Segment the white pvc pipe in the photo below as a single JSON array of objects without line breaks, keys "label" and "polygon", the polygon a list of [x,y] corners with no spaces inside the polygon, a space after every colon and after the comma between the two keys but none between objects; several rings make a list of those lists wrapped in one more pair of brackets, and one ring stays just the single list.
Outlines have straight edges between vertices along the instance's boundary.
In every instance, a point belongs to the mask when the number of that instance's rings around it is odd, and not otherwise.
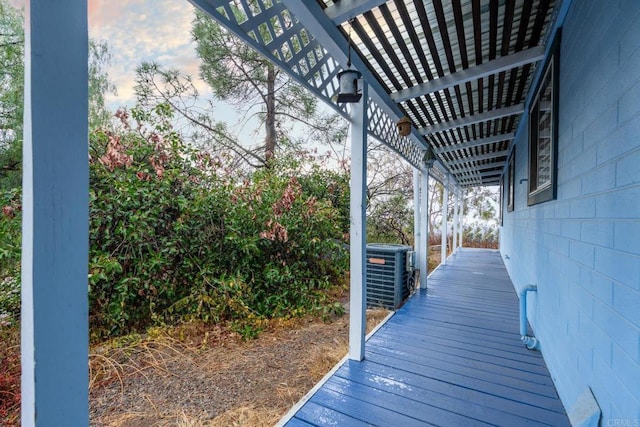
[{"label": "white pvc pipe", "polygon": [[520,291],[519,295],[520,299],[520,329],[521,341],[528,349],[533,350],[540,350],[540,344],[537,338],[528,335],[527,305],[527,296],[529,292],[537,292],[537,287],[534,285],[528,285]]}]

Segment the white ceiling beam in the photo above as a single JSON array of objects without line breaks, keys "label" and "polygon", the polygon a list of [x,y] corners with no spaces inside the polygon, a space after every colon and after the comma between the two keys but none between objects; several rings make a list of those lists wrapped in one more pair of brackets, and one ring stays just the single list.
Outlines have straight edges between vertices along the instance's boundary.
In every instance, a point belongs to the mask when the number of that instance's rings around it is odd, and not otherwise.
[{"label": "white ceiling beam", "polygon": [[[498,176],[502,174],[502,170],[493,170],[491,171],[482,172],[472,171],[474,172],[468,171],[464,172],[464,173],[456,173],[462,178],[460,179],[479,178],[483,178],[492,177],[498,175]],[[468,175],[463,174],[465,173]]]},{"label": "white ceiling beam", "polygon": [[494,171],[479,172],[478,175],[484,178],[498,175],[498,176],[502,175],[502,170],[492,170]]},{"label": "white ceiling beam", "polygon": [[448,122],[439,123],[418,129],[418,133],[425,136],[440,132],[473,124],[487,121],[499,118],[520,114],[524,112],[524,104],[520,104],[507,107],[501,108],[470,116],[453,120]]},{"label": "white ceiling beam", "polygon": [[475,186],[483,184],[481,179],[463,179],[459,181],[460,185],[465,186]]},{"label": "white ceiling beam", "polygon": [[472,173],[482,171],[480,170],[492,169],[498,167],[504,167],[506,161],[494,161],[494,162],[477,165],[473,166],[472,168],[468,166],[464,166],[464,164],[450,164],[452,163],[447,164],[450,168],[454,174],[464,171],[472,171]]},{"label": "white ceiling beam", "polygon": [[491,136],[484,138],[473,140],[467,142],[456,144],[450,146],[442,147],[433,150],[438,154],[458,151],[462,150],[491,144],[504,141],[508,141],[514,139],[515,133],[509,133],[507,134],[503,134]]},{"label": "white ceiling beam", "polygon": [[468,163],[485,160],[491,159],[499,157],[507,156],[510,150],[503,150],[505,151],[494,152],[476,156],[471,156],[448,162],[444,163],[451,166],[456,165]]},{"label": "white ceiling beam", "polygon": [[457,176],[463,176],[468,178],[471,177],[479,176],[478,172],[474,169],[468,166],[456,166],[457,170],[452,168],[453,172],[452,173]]},{"label": "white ceiling beam", "polygon": [[370,10],[383,4],[386,3],[386,0],[342,0],[325,9],[325,13],[333,22],[337,26],[354,18],[365,13]]},{"label": "white ceiling beam", "polygon": [[479,182],[475,182],[463,183],[462,182],[461,187],[466,188],[474,187],[475,188],[481,186],[492,186],[500,184],[498,183],[500,182],[488,181],[481,181]]},{"label": "white ceiling beam", "polygon": [[468,175],[464,176],[458,176],[457,179],[460,184],[462,184],[470,182],[477,182],[481,181],[481,177],[471,175]]},{"label": "white ceiling beam", "polygon": [[541,47],[535,47],[506,56],[454,73],[396,92],[391,94],[391,98],[398,103],[442,90],[492,75],[528,64],[540,61],[544,58],[544,49]]},{"label": "white ceiling beam", "polygon": [[470,173],[467,175],[460,175],[459,178],[460,181],[477,180],[483,180],[483,181],[496,179],[499,180],[501,176],[502,172],[501,170],[492,170],[494,171],[478,172]]}]

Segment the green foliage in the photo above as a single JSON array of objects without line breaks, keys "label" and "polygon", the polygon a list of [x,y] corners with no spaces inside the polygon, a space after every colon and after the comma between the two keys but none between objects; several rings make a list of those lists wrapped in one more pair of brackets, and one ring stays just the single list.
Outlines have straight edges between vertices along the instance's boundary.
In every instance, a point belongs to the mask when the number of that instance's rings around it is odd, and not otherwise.
[{"label": "green foliage", "polygon": [[375,209],[372,209],[367,219],[367,239],[370,242],[387,243],[398,243],[406,245],[412,245],[413,241],[413,211],[408,204],[406,198],[401,194],[396,194],[392,196],[378,201],[375,205]]},{"label": "green foliage", "polygon": [[[340,281],[347,267],[347,257],[341,239],[343,234],[339,212],[330,200],[307,193],[298,179],[274,169],[255,173],[251,180],[238,182],[231,176],[218,176],[210,157],[186,147],[169,125],[171,109],[161,104],[151,111],[133,110],[130,115],[137,120],[135,126],[130,126],[127,112],[118,112],[124,127],[115,132],[97,131],[91,136],[91,219],[90,294],[92,331],[95,337],[125,333],[154,324],[198,319],[217,322],[229,321],[243,334],[250,336],[260,330],[261,319],[292,316],[321,311],[328,301],[326,290]],[[319,182],[312,172],[300,177],[306,182]],[[156,123],[152,128],[146,128],[145,122]]]},{"label": "green foliage", "polygon": [[228,130],[226,124],[215,120],[215,113],[213,105],[203,111],[195,107],[203,102],[190,76],[186,75],[177,69],[166,69],[155,63],[144,62],[136,69],[135,90],[138,104],[143,108],[153,108],[157,105],[161,104],[169,106],[175,115],[184,123],[183,134],[189,134],[189,143],[203,148],[219,159],[223,159],[226,167],[236,169],[241,166],[248,166],[252,168],[265,167],[265,159],[259,149],[247,147],[238,141]]},{"label": "green foliage", "polygon": [[246,108],[247,103],[253,103],[261,96],[265,96],[268,83],[268,69],[274,67],[270,62],[250,46],[240,40],[204,13],[197,12],[193,25],[192,34],[197,44],[196,50],[200,58],[202,58],[201,71],[202,78],[209,84],[217,97],[231,102],[239,108]]},{"label": "green foliage", "polygon": [[[246,337],[256,335],[268,318],[297,316],[309,313],[325,316],[342,308],[332,303],[327,291],[343,282],[348,263],[343,237],[348,226],[348,180],[345,176],[316,167],[303,171],[300,163],[281,161],[243,181],[227,173],[208,155],[187,146],[171,126],[172,110],[166,103],[148,110],[136,109],[116,113],[121,124],[110,130],[98,128],[90,136],[90,226],[89,287],[91,332],[94,339],[142,330],[148,326],[194,320],[228,323]],[[21,193],[15,190],[1,193],[0,242],[0,322],[12,322],[19,313]]]},{"label": "green foliage", "polygon": [[[242,335],[251,336],[259,331],[265,318],[301,315],[312,311],[322,316],[342,308],[330,302],[326,290],[341,282],[348,263],[343,239],[348,228],[348,178],[316,166],[305,169],[299,161],[270,160],[271,169],[256,173],[244,182],[241,176],[250,176],[247,167],[240,171],[219,152],[213,156],[191,149],[172,128],[173,114],[179,113],[215,142],[245,161],[252,169],[264,166],[267,160],[233,142],[222,126],[177,99],[196,99],[197,93],[184,75],[145,63],[138,71],[137,90],[143,107],[117,113],[120,123],[113,126],[105,105],[105,94],[115,91],[105,70],[111,56],[105,43],[91,42],[89,55],[90,133],[90,253],[89,276],[90,320],[94,338],[140,330],[150,325],[197,319],[231,323]],[[253,51],[218,33],[223,44],[216,48],[242,49],[236,52],[251,68],[248,82],[233,81],[222,93],[237,88],[240,92],[229,93],[242,106],[252,99],[270,99],[259,114],[274,130],[271,137],[286,145],[291,141],[284,135],[291,119],[314,120],[308,136],[329,142],[340,140],[345,126],[335,126],[332,117],[313,117],[317,101]],[[21,174],[23,43],[21,16],[2,1],[2,34],[7,48],[0,52],[4,74],[13,78],[2,82],[0,96],[3,132],[0,141],[1,188],[18,188]],[[15,191],[2,194],[3,215],[0,219],[0,323],[19,315],[20,251],[20,193]],[[232,51],[225,53],[219,64],[230,65]],[[210,83],[227,82],[226,76],[218,75]],[[217,63],[215,55],[207,58]]]},{"label": "green foliage", "polygon": [[328,167],[324,162],[319,160],[313,153],[301,150],[297,150],[284,155],[272,163],[271,168],[273,173],[283,176],[297,176],[303,192],[320,200],[327,200],[337,212],[336,224],[344,234],[349,233],[350,227],[350,174],[346,171]]},{"label": "green foliage", "polygon": [[[197,12],[193,22],[192,33],[198,55],[201,59],[200,74],[203,80],[210,86],[215,97],[232,105],[246,120],[257,117],[264,128],[264,147],[260,142],[249,150],[255,154],[258,149],[264,149],[263,166],[270,166],[270,160],[283,154],[283,149],[302,142],[308,142],[305,137],[300,138],[300,127],[304,127],[304,135],[311,137],[313,143],[343,144],[345,139],[345,130],[344,121],[336,114],[323,114],[319,111],[317,98],[270,62],[267,58],[242,41],[204,13]],[[303,47],[297,38],[291,42],[292,52],[282,53],[286,55],[298,53]],[[232,12],[237,15],[238,22],[243,22],[245,11],[232,5]],[[258,30],[264,39],[268,40],[272,36],[264,24]],[[261,8],[257,2],[249,2],[250,7]],[[278,30],[279,20],[273,20],[271,24]],[[254,156],[243,156],[255,165]]]},{"label": "green foliage", "polygon": [[24,53],[24,43],[23,20],[21,13],[15,9],[5,0],[0,0],[0,188],[11,188],[21,183],[22,130],[24,73],[23,57]]},{"label": "green foliage", "polygon": [[[0,0],[0,189],[10,189],[21,185],[22,167],[24,72],[24,26],[22,13],[14,8],[5,0]],[[115,87],[110,81],[106,70],[111,58],[107,43],[90,40],[89,50],[89,122],[91,128],[108,126],[111,116],[105,105],[105,94],[115,93]]]},{"label": "green foliage", "polygon": [[17,319],[20,311],[20,279],[21,233],[21,192],[17,190],[0,192],[0,206],[2,210],[0,217],[0,327],[9,325]]},{"label": "green foliage", "polygon": [[367,242],[396,243],[407,245],[411,245],[413,241],[413,209],[410,203],[413,198],[413,171],[410,165],[382,144],[369,144],[368,150],[367,197]]},{"label": "green foliage", "polygon": [[105,95],[109,94],[117,94],[115,85],[109,80],[109,76],[106,70],[110,64],[111,58],[111,53],[108,44],[103,41],[89,40],[89,75],[88,79],[89,83],[89,129],[95,129],[101,127],[105,128],[109,126],[112,114],[106,107]]}]

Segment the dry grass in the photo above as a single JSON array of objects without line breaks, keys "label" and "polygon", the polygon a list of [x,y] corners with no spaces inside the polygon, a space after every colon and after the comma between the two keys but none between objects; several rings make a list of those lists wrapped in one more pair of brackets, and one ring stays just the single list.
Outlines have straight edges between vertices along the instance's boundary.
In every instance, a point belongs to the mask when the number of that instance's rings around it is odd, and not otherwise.
[{"label": "dry grass", "polygon": [[[273,425],[325,375],[348,352],[348,316],[341,316],[329,323],[314,319],[272,322],[257,339],[247,342],[243,341],[236,335],[220,328],[211,330],[203,325],[191,325],[184,329],[178,328],[145,337],[135,342],[92,355],[92,379],[91,406],[92,426],[254,426]],[[385,310],[372,310],[367,313],[368,330],[372,330],[389,312]]]},{"label": "dry grass", "polygon": [[[154,329],[144,336],[125,337],[93,348],[90,357],[91,426],[131,427],[142,426],[265,426],[274,424],[322,378],[348,351],[348,316],[344,315],[329,322],[310,318],[270,322],[265,331],[255,341],[243,341],[238,335],[223,327],[200,324],[192,324],[170,329]],[[389,312],[385,310],[369,310],[367,314],[367,331],[372,330]],[[18,419],[4,415],[0,425],[17,425]]]},{"label": "dry grass", "polygon": [[106,384],[116,382],[124,394],[124,378],[128,376],[137,375],[145,377],[150,373],[168,375],[173,375],[167,367],[176,360],[191,361],[197,353],[197,349],[172,337],[166,332],[160,335],[142,338],[125,345],[111,343],[105,350],[101,349],[89,354],[89,372],[90,376],[89,387],[90,392]]},{"label": "dry grass", "polygon": [[19,421],[20,399],[20,374],[21,370],[20,365],[20,331],[18,327],[5,325],[1,324],[0,318],[0,342],[3,344],[0,347],[0,425],[9,426],[18,425]]},{"label": "dry grass", "polygon": [[242,406],[244,407],[235,408],[224,413],[214,419],[208,426],[214,427],[233,426],[250,426],[263,427],[273,426],[280,418],[282,414],[280,408],[270,408],[247,406],[249,407]]}]

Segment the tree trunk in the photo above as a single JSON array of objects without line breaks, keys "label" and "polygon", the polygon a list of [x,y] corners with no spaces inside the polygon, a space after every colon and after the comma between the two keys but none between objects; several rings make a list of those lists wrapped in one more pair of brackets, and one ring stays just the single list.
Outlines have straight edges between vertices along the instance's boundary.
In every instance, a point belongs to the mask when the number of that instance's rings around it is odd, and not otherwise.
[{"label": "tree trunk", "polygon": [[267,64],[267,84],[266,107],[266,113],[265,128],[266,132],[265,143],[265,159],[267,163],[273,159],[276,146],[276,134],[275,111],[276,107],[275,98],[275,88],[276,72],[275,67],[271,64]]}]

